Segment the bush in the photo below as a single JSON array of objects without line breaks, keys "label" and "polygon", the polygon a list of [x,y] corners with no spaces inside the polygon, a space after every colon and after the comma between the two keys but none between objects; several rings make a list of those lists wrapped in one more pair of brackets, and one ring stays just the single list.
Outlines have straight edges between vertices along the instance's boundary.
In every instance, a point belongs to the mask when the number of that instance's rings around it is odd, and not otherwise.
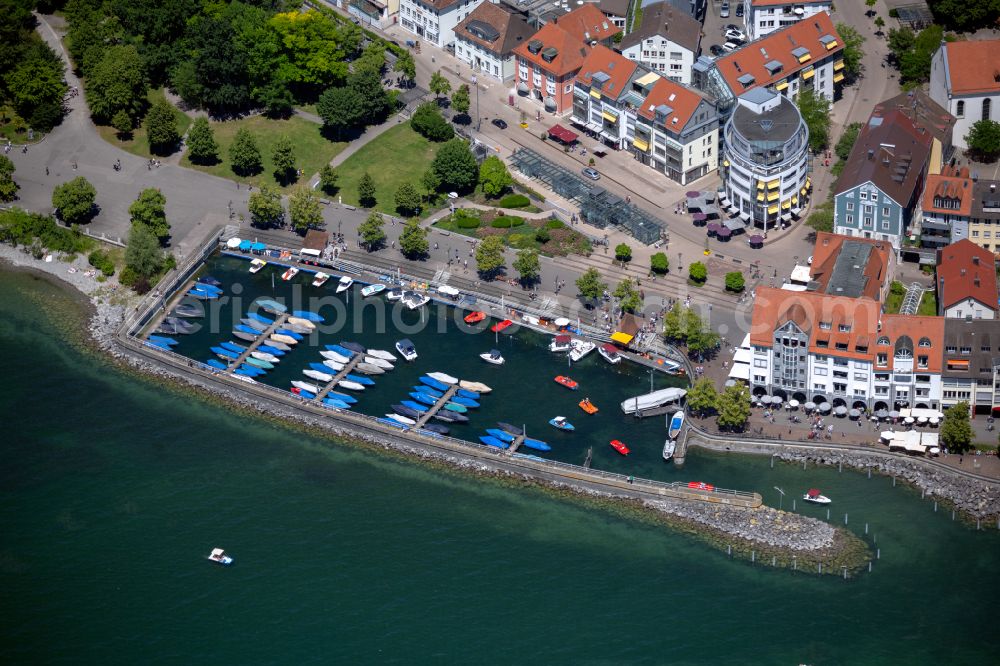
[{"label": "bush", "polygon": [[701,262],[693,262],[689,268],[689,274],[690,280],[696,283],[704,283],[707,279],[707,267]]},{"label": "bush", "polygon": [[520,226],[524,224],[524,219],[516,216],[502,216],[494,220],[491,225],[493,228],[506,229]]},{"label": "bush", "polygon": [[725,286],[728,291],[740,292],[744,290],[745,286],[745,281],[742,272],[738,271],[734,271],[726,274],[725,279]]},{"label": "bush", "polygon": [[560,220],[556,219],[551,219],[546,222],[546,229],[553,230],[565,228],[566,225]]},{"label": "bush", "polygon": [[890,293],[901,296],[905,294],[906,289],[904,285],[897,281],[893,281],[890,285]]},{"label": "bush", "polygon": [[522,208],[530,205],[530,199],[526,196],[519,194],[510,194],[500,199],[498,206],[502,208]]},{"label": "bush", "polygon": [[650,259],[651,272],[662,275],[667,273],[669,269],[669,260],[665,253],[659,252],[652,255]]},{"label": "bush", "polygon": [[532,237],[528,235],[520,233],[514,233],[509,235],[506,239],[509,246],[515,249],[522,249],[534,247],[534,245]]},{"label": "bush", "polygon": [[546,227],[541,227],[536,230],[535,235],[535,239],[538,243],[542,244],[546,243],[551,239],[551,235],[549,231]]},{"label": "bush", "polygon": [[449,141],[454,135],[454,130],[441,113],[437,105],[433,102],[426,102],[418,107],[411,118],[410,123],[413,130],[430,140],[436,142]]},{"label": "bush", "polygon": [[109,277],[114,275],[115,271],[115,266],[113,262],[107,254],[101,250],[94,250],[88,257],[89,264],[101,271],[103,275]]},{"label": "bush", "polygon": [[456,217],[455,222],[456,226],[461,229],[477,229],[480,225],[480,220],[473,217]]}]

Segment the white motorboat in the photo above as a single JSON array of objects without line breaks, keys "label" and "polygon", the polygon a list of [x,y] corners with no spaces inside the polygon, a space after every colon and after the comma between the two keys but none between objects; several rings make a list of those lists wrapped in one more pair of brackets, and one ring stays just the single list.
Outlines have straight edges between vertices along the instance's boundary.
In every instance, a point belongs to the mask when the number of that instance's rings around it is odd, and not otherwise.
[{"label": "white motorboat", "polygon": [[617,364],[622,361],[622,357],[614,346],[608,343],[598,346],[598,352],[608,363]]},{"label": "white motorboat", "polygon": [[283,281],[289,281],[296,277],[301,270],[295,267],[290,267],[281,276]]},{"label": "white motorboat", "polygon": [[369,363],[361,362],[354,367],[360,372],[364,374],[378,375],[385,373],[385,369]]},{"label": "white motorboat", "polygon": [[280,358],[267,352],[253,351],[251,353],[251,357],[260,360],[266,361],[272,363],[276,363],[280,362]]},{"label": "white motorboat", "polygon": [[479,354],[480,358],[489,363],[496,365],[502,365],[505,361],[499,350],[493,348],[490,352]]},{"label": "white motorboat", "polygon": [[302,318],[293,316],[288,318],[286,322],[291,325],[300,329],[304,329],[309,332],[313,331],[316,327],[315,323]]},{"label": "white motorboat", "polygon": [[391,362],[395,362],[399,359],[390,352],[382,350],[376,350],[370,349],[366,352],[369,356]]},{"label": "white motorboat", "polygon": [[279,340],[275,340],[273,336],[268,339],[266,344],[271,347],[286,352],[291,350],[291,347],[287,344]]},{"label": "white motorboat", "polygon": [[337,361],[326,359],[328,360],[324,360],[322,364],[327,367],[328,367],[336,372],[339,372],[343,370],[345,366],[343,363],[335,362]]},{"label": "white motorboat", "polygon": [[233,558],[225,553],[224,549],[218,548],[214,548],[211,552],[207,559],[212,562],[225,566],[230,566],[233,562]]},{"label": "white motorboat", "polygon": [[320,351],[320,355],[324,358],[330,360],[343,364],[349,362],[350,359],[336,352],[330,351]]},{"label": "white motorboat", "polygon": [[386,292],[386,299],[391,302],[395,301],[399,301],[403,296],[403,290],[398,288],[393,288]]},{"label": "white motorboat", "polygon": [[442,285],[437,288],[438,293],[449,298],[455,299],[459,296],[461,292],[457,289],[448,285]]},{"label": "white motorboat", "polygon": [[624,400],[621,404],[622,411],[626,414],[634,414],[658,408],[672,402],[679,402],[686,394],[686,390],[678,388],[665,388],[646,394],[637,396]]},{"label": "white motorboat", "polygon": [[396,349],[403,357],[406,361],[412,362],[419,357],[411,340],[407,339],[403,339],[395,343]]},{"label": "white motorboat", "polygon": [[667,439],[664,444],[662,454],[664,461],[669,461],[673,456],[675,452],[676,446],[676,441],[673,439]]},{"label": "white motorboat", "polygon": [[365,387],[362,384],[348,380],[340,380],[337,385],[343,388],[354,391],[363,391]]},{"label": "white motorboat", "polygon": [[323,272],[317,272],[312,283],[312,287],[321,287],[329,280],[331,276]]},{"label": "white motorboat", "polygon": [[571,349],[569,353],[571,361],[576,362],[582,360],[585,356],[594,351],[597,345],[594,343],[589,341],[577,339],[573,339],[571,342]]},{"label": "white motorboat", "polygon": [[256,258],[251,261],[249,271],[251,274],[255,274],[262,270],[267,264],[267,262],[259,258]]},{"label": "white motorboat", "polygon": [[383,284],[376,283],[365,286],[366,287],[362,288],[361,293],[363,297],[368,297],[376,295],[384,291],[387,287]]},{"label": "white motorboat", "polygon": [[420,308],[429,303],[430,297],[420,293],[411,291],[403,293],[402,302],[409,310],[415,310]]},{"label": "white motorboat", "polygon": [[353,279],[347,276],[342,276],[339,280],[336,290],[336,293],[341,293],[349,289],[353,285],[354,281]]},{"label": "white motorboat", "polygon": [[550,343],[548,348],[550,352],[557,353],[566,352],[571,349],[571,344],[572,338],[568,335],[556,335]]},{"label": "white motorboat", "polygon": [[415,420],[401,415],[395,414],[385,414],[386,418],[401,424],[405,425],[412,426],[416,424]]},{"label": "white motorboat", "polygon": [[685,418],[685,414],[683,410],[679,410],[673,414],[668,423],[668,438],[676,440],[682,430]]},{"label": "white motorboat", "polygon": [[474,381],[463,380],[459,382],[460,388],[482,394],[487,394],[491,392],[492,388],[485,384],[480,382]]},{"label": "white motorboat", "polygon": [[295,380],[291,382],[292,386],[301,390],[309,391],[314,394],[320,393],[321,389],[314,384],[309,384],[311,383]]},{"label": "white motorboat", "polygon": [[814,488],[807,491],[803,496],[803,500],[813,503],[820,504],[830,504],[832,500],[829,498],[821,494],[820,490]]},{"label": "white motorboat", "polygon": [[427,374],[427,376],[446,384],[453,385],[458,384],[459,380],[456,378],[441,372],[432,372]]},{"label": "white motorboat", "polygon": [[315,370],[309,369],[303,371],[304,375],[312,379],[323,382],[329,382],[333,380],[333,375]]},{"label": "white motorboat", "polygon": [[381,358],[370,355],[366,355],[364,358],[364,362],[371,365],[381,368],[385,370],[390,370],[394,369],[394,365],[388,361]]}]

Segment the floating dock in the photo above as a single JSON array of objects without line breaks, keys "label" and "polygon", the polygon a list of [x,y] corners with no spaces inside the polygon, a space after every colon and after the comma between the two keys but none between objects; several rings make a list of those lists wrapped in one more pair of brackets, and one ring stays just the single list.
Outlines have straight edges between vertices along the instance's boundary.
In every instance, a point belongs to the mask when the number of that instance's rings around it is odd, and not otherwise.
[{"label": "floating dock", "polygon": [[458,389],[458,385],[451,385],[441,398],[422,415],[416,422],[413,428],[421,429],[438,411],[444,407],[456,393]]}]

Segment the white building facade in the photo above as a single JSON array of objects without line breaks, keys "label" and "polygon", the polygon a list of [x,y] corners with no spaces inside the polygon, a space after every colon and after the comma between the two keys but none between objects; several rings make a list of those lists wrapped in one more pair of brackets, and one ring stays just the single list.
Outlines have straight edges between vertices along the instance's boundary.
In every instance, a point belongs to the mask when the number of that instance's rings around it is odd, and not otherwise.
[{"label": "white building facade", "polygon": [[956,121],[953,131],[953,145],[963,149],[968,147],[965,139],[974,124],[981,120],[1000,121],[1000,40],[982,41],[970,41],[944,43],[932,58],[930,86],[930,97],[955,117]]},{"label": "white building facade", "polygon": [[485,0],[400,0],[399,21],[403,29],[441,48],[455,41],[454,28],[474,9]]}]

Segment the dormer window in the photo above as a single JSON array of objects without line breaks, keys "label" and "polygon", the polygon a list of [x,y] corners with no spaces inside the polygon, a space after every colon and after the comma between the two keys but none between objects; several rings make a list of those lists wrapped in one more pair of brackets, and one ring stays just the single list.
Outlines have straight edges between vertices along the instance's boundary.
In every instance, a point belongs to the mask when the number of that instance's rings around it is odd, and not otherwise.
[{"label": "dormer window", "polygon": [[821,321],[819,324],[819,328],[822,330],[831,330],[832,328],[832,323],[827,321]]},{"label": "dormer window", "polygon": [[931,347],[931,342],[928,337],[923,337],[919,339],[918,345],[919,347],[923,347],[927,348]]},{"label": "dormer window", "polygon": [[850,325],[846,324],[839,324],[838,327],[839,332],[842,332],[846,333],[851,331],[851,329]]},{"label": "dormer window", "polygon": [[877,343],[878,346],[889,346],[890,342],[889,338],[886,336],[882,336],[878,338]]}]

